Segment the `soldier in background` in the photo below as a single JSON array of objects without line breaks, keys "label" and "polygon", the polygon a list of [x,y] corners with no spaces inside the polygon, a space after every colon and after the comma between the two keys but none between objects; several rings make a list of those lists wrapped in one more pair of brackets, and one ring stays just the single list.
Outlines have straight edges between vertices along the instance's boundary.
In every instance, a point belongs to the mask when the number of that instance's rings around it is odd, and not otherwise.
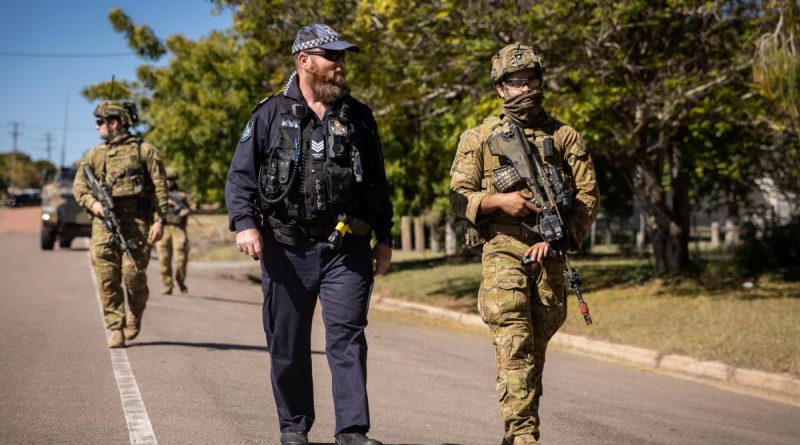
[{"label": "soldier in background", "polygon": [[[161,238],[167,210],[167,192],[164,181],[164,169],[159,152],[153,145],[143,141],[128,129],[138,121],[135,105],[129,102],[104,101],[95,108],[96,129],[104,142],[90,149],[81,160],[73,185],[73,193],[79,205],[89,210],[93,217],[91,244],[92,261],[100,291],[106,326],[112,332],[106,345],[110,348],[124,347],[126,339],[134,339],[139,333],[143,314],[149,294],[146,273],[152,244]],[[121,230],[131,249],[135,265],[124,252],[124,248],[103,225],[104,208],[93,195],[83,170],[84,165],[88,165],[113,200],[115,214]],[[125,313],[125,296],[122,285],[124,278],[129,310]]]},{"label": "soldier in background", "polygon": [[168,192],[168,203],[170,208],[167,214],[163,237],[156,245],[159,256],[160,272],[163,286],[162,294],[171,296],[173,289],[173,276],[172,265],[174,256],[175,268],[175,278],[181,293],[187,293],[188,289],[185,283],[187,268],[189,248],[189,243],[187,233],[187,223],[190,212],[190,205],[187,194],[179,189],[176,182],[178,178],[177,170],[169,167],[166,171],[166,185]]},{"label": "soldier in background", "polygon": [[[530,202],[531,195],[523,183],[498,180],[506,173],[499,157],[491,154],[485,141],[492,135],[506,131],[513,122],[524,131],[528,149],[542,160],[542,141],[552,137],[556,153],[555,159],[564,174],[563,181],[571,190],[572,206],[561,210],[572,247],[576,248],[582,244],[598,211],[599,195],[593,164],[585,142],[575,130],[551,117],[542,107],[544,63],[531,47],[516,43],[505,47],[492,58],[491,79],[503,103],[503,113],[485,119],[481,125],[462,134],[451,170],[450,197],[452,212],[467,223],[467,246],[483,245],[483,274],[478,296],[478,307],[482,318],[492,332],[496,349],[497,387],[505,432],[503,443],[517,445],[539,444],[539,401],[542,394],[542,374],[548,342],[565,321],[567,310],[564,260],[547,258],[549,247],[541,236],[523,225],[535,226],[540,209]],[[530,266],[522,266],[521,259],[526,256],[534,260]]]}]

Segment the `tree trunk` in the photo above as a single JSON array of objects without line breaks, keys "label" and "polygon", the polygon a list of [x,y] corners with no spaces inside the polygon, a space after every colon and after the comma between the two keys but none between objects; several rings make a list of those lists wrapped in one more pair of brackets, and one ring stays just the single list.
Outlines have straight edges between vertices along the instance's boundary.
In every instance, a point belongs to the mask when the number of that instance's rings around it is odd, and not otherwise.
[{"label": "tree trunk", "polygon": [[691,208],[689,204],[688,193],[688,178],[685,173],[681,173],[680,156],[673,155],[669,174],[672,186],[669,203],[662,181],[662,175],[657,173],[655,168],[645,160],[636,163],[636,183],[635,192],[643,206],[643,211],[651,238],[656,264],[656,273],[676,272],[685,269],[689,264],[689,237]]}]

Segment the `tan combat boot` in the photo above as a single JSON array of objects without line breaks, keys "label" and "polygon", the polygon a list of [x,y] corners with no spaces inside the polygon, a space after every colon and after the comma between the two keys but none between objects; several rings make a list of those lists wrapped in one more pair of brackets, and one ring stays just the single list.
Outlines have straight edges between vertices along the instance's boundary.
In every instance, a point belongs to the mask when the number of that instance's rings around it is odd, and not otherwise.
[{"label": "tan combat boot", "polygon": [[123,331],[125,339],[131,340],[135,339],[138,335],[140,331],[141,323],[141,316],[136,316],[130,313],[128,313],[126,325]]},{"label": "tan combat boot", "polygon": [[125,346],[125,338],[121,329],[115,329],[111,331],[111,335],[107,342],[107,348],[120,348]]},{"label": "tan combat boot", "polygon": [[539,445],[540,443],[530,434],[522,434],[514,438],[513,445]]}]

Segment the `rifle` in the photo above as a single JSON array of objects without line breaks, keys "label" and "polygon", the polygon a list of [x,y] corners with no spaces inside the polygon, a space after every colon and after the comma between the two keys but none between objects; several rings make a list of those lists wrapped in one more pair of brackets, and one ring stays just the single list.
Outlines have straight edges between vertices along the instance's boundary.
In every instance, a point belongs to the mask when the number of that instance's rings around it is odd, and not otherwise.
[{"label": "rifle", "polygon": [[90,186],[93,195],[103,207],[103,226],[113,235],[113,239],[124,249],[125,253],[130,259],[134,269],[138,272],[139,269],[131,251],[132,247],[135,247],[135,243],[128,242],[122,233],[117,219],[113,211],[113,201],[108,193],[102,185],[98,181],[89,165],[83,165],[84,173]]},{"label": "rifle", "polygon": [[[168,190],[168,199],[172,200],[173,204],[171,210],[175,215],[179,215],[183,209],[191,210],[189,205],[186,201],[181,198],[176,190]],[[203,222],[192,213],[187,216],[194,219],[198,226],[204,226]]]},{"label": "rifle", "polygon": [[171,211],[177,215],[179,214],[181,210],[185,209],[189,209],[189,205],[181,198],[177,190],[168,190],[168,199],[172,200],[173,204],[171,210]]},{"label": "rifle", "polygon": [[[564,221],[559,211],[559,206],[568,207],[571,201],[568,191],[561,178],[559,168],[548,162],[545,167],[539,162],[538,153],[528,154],[528,143],[518,125],[512,123],[508,130],[494,135],[487,139],[488,148],[493,155],[505,158],[510,166],[495,179],[498,190],[506,190],[523,180],[533,194],[530,202],[541,209],[536,225],[532,226],[523,222],[523,227],[541,235],[549,247],[548,258],[563,258],[565,263],[564,278],[570,290],[575,291],[579,304],[579,309],[587,325],[591,325],[592,321],[588,306],[581,292],[582,282],[578,270],[571,266],[567,254],[570,242]],[[544,159],[555,157],[552,138],[546,138],[543,143]],[[524,257],[521,262],[525,266],[533,261],[528,257]]]}]

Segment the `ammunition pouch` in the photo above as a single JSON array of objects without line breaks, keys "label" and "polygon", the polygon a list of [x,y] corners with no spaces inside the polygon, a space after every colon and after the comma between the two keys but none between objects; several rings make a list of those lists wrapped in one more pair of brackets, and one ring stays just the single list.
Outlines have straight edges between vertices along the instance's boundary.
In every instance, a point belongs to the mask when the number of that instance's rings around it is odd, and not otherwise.
[{"label": "ammunition pouch", "polygon": [[486,240],[479,230],[473,227],[466,226],[465,229],[465,247],[469,249],[478,247],[484,244]]}]

